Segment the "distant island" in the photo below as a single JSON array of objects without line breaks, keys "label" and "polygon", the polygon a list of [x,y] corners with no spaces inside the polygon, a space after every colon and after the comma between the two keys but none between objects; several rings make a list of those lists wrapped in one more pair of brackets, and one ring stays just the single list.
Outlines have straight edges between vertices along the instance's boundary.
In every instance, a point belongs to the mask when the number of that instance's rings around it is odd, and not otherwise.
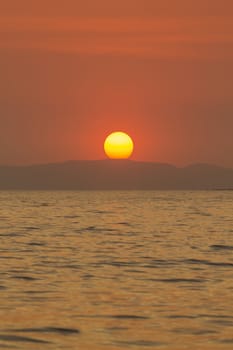
[{"label": "distant island", "polygon": [[69,161],[62,163],[57,163],[21,166],[8,166],[4,165],[0,166],[0,190],[233,190],[233,169],[207,164],[194,164],[181,168],[168,164],[147,162],[143,162],[128,160],[97,160],[89,161]]}]

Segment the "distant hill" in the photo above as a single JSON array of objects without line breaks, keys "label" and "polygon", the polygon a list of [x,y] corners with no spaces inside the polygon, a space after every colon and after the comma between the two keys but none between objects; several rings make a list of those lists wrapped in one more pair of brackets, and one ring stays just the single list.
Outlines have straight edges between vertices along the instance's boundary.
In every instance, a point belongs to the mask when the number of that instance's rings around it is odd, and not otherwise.
[{"label": "distant hill", "polygon": [[233,169],[205,164],[195,164],[182,168],[178,168],[172,165],[160,163],[141,162],[126,160],[98,160],[96,161],[70,161],[62,163],[56,163],[26,166],[0,166],[0,190],[104,190],[193,190],[204,189],[208,190],[217,189],[229,189],[233,190]]}]

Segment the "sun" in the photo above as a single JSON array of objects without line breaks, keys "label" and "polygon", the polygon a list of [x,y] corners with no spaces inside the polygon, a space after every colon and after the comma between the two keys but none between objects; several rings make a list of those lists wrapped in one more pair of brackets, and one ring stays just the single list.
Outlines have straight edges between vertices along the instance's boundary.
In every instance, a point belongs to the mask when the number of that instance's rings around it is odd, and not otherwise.
[{"label": "sun", "polygon": [[133,141],[129,135],[123,132],[119,131],[111,133],[105,140],[104,145],[104,150],[107,156],[111,159],[128,159],[131,155],[133,151],[134,147]]}]

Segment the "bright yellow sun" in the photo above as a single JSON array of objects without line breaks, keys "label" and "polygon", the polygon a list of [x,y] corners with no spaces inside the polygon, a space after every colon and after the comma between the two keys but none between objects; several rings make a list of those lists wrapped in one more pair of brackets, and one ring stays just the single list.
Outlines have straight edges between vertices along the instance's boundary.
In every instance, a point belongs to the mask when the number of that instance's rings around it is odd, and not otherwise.
[{"label": "bright yellow sun", "polygon": [[126,159],[130,157],[133,151],[134,147],[134,146],[133,142],[130,136],[123,132],[119,131],[110,134],[105,140],[104,145],[104,149],[107,156],[112,159]]}]

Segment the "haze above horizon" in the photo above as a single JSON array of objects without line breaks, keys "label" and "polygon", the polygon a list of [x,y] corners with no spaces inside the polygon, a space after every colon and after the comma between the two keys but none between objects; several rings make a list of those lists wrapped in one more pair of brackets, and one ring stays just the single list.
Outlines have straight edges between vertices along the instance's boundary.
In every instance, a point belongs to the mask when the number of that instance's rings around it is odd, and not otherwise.
[{"label": "haze above horizon", "polygon": [[160,0],[156,1],[122,0],[112,3],[106,0],[88,0],[83,3],[72,0],[44,0],[34,3],[30,0],[10,0],[0,4],[0,164],[13,164],[52,163],[72,159],[91,160],[104,158],[103,143],[107,135],[116,130],[122,130],[131,136],[135,145],[132,160],[174,164],[178,166],[195,163],[209,163],[233,168],[233,66],[233,3],[229,0],[189,0]]}]

